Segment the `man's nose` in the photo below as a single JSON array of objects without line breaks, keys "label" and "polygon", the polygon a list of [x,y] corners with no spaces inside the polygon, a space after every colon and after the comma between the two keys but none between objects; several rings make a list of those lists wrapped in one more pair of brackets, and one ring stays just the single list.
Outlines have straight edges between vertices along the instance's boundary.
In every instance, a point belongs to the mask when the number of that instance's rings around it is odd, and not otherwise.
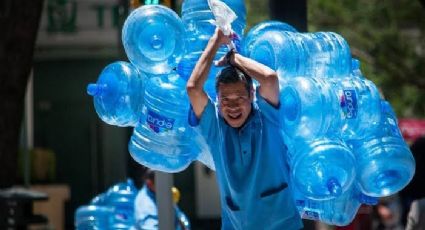
[{"label": "man's nose", "polygon": [[239,108],[239,102],[238,104],[237,100],[232,100],[231,102],[230,100],[228,106],[233,109],[237,108],[238,106]]}]

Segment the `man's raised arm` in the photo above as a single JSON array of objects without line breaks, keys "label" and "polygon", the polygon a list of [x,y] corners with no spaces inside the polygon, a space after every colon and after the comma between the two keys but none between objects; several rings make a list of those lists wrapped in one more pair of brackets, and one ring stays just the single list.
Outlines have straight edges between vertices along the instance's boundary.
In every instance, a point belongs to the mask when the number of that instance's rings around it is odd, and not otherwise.
[{"label": "man's raised arm", "polygon": [[215,33],[210,39],[204,51],[198,61],[187,83],[186,88],[193,110],[197,118],[200,118],[206,105],[208,101],[207,95],[203,89],[204,84],[207,79],[211,66],[217,51],[222,44],[226,44],[230,42],[229,38],[223,34],[221,30],[216,29]]}]

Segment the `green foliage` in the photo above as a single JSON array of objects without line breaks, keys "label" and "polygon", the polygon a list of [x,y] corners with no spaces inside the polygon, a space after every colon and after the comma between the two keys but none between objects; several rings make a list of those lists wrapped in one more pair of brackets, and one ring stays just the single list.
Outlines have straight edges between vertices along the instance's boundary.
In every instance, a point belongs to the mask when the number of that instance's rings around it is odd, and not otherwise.
[{"label": "green foliage", "polygon": [[247,13],[247,26],[246,24],[245,32],[249,32],[250,28],[263,21],[268,20],[270,19],[269,14],[268,1],[260,0],[246,0],[245,2]]},{"label": "green foliage", "polygon": [[391,103],[399,116],[420,117],[425,117],[425,14],[425,10],[417,0],[395,0],[389,1],[367,0],[308,0],[308,17],[309,31],[333,31],[342,35],[350,45],[352,54],[361,61],[363,74],[374,82],[383,92],[385,96]]}]

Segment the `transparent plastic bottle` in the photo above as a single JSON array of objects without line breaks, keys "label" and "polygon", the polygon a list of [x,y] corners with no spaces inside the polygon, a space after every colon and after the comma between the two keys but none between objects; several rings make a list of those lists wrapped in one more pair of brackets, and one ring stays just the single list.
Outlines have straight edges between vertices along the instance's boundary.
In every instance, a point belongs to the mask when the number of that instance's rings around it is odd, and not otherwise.
[{"label": "transparent plastic bottle", "polygon": [[334,33],[327,32],[315,33],[300,33],[284,31],[273,31],[273,34],[266,33],[261,36],[257,37],[250,47],[252,50],[247,56],[262,63],[277,71],[280,77],[287,78],[299,76],[314,77],[320,77],[325,78],[334,77],[349,76],[351,69],[351,53],[348,45],[342,37]]},{"label": "transparent plastic bottle", "polygon": [[185,54],[185,35],[183,23],[176,13],[172,10],[164,6],[158,5],[146,5],[136,9],[129,15],[124,24],[122,31],[122,38],[125,51],[131,63],[141,70],[153,74],[163,74],[171,72],[177,65],[180,59]]},{"label": "transparent plastic bottle", "polygon": [[343,193],[340,197],[330,200],[312,200],[303,196],[303,194],[298,191],[294,190],[294,197],[296,206],[300,215],[304,219],[308,219],[322,222],[330,225],[345,226],[351,223],[355,216],[361,204],[372,205],[377,205],[378,199],[374,197],[370,197],[361,193],[357,187],[353,186],[350,189]]},{"label": "transparent plastic bottle", "polygon": [[295,148],[289,148],[289,151],[292,153],[289,161],[292,174],[292,182],[295,188],[302,193],[305,197],[316,200],[324,200],[336,198],[349,189],[353,182],[356,176],[355,169],[355,158],[350,148],[343,142],[337,139],[322,138],[311,140],[296,140],[292,143]]},{"label": "transparent plastic bottle", "polygon": [[98,230],[109,229],[130,229],[134,224],[134,201],[138,191],[131,179],[129,179],[125,182],[119,183],[112,186],[105,192],[98,195],[92,199],[89,205],[79,207],[75,214],[75,223],[76,229],[81,230],[94,229]]},{"label": "transparent plastic bottle", "polygon": [[364,78],[352,77],[345,77],[347,78],[331,79],[332,87],[336,92],[339,102],[339,110],[342,117],[342,123],[341,134],[343,139],[361,139],[378,129],[381,118],[381,103],[379,91],[374,83]]},{"label": "transparent plastic bottle", "polygon": [[331,128],[331,126],[341,127],[342,121],[338,110],[339,104],[329,83],[323,79],[319,78],[296,77],[289,80],[281,90],[280,96],[281,98],[281,105],[282,127],[286,135],[287,135],[291,138],[302,138],[311,139],[326,134]]},{"label": "transparent plastic bottle", "polygon": [[[216,27],[214,23],[214,16],[209,7],[207,0],[184,0],[182,6],[182,20],[186,30],[187,53],[202,52],[208,42],[209,38],[213,35]],[[237,16],[236,20],[231,25],[234,32],[241,38],[242,37],[246,22],[246,10],[244,1],[238,0],[223,0],[223,2],[233,10]],[[218,52],[222,52],[225,53],[225,48]]]},{"label": "transparent plastic bottle", "polygon": [[74,224],[76,230],[105,230],[112,229],[113,216],[114,208],[107,206],[87,205],[89,206],[82,206],[77,209],[75,213],[75,220]]},{"label": "transparent plastic bottle", "polygon": [[[186,81],[189,79],[196,64],[201,54],[202,53],[193,53],[185,56],[179,63],[177,69],[178,74],[183,77]],[[204,85],[204,89],[207,94],[208,95],[209,95],[211,99],[215,101],[216,98],[215,79],[217,75],[223,68],[224,67],[218,67],[213,64],[210,69],[209,72],[207,80]],[[220,56],[216,55],[215,60],[213,61],[215,61],[219,60]]]},{"label": "transparent plastic bottle", "polygon": [[145,75],[137,70],[134,66],[126,62],[119,61],[110,64],[104,68],[95,84],[89,84],[87,88],[87,93],[93,97],[94,101],[95,109],[99,117],[105,122],[109,124],[123,127],[130,126],[135,126],[141,113],[141,110],[143,102],[143,95]]},{"label": "transparent plastic bottle", "polygon": [[357,164],[358,183],[362,192],[370,196],[374,196],[378,197],[391,195],[396,193],[405,187],[409,183],[413,176],[415,171],[415,161],[411,152],[404,140],[399,129],[396,116],[390,104],[386,101],[382,101],[382,117],[379,129],[372,133],[366,138],[351,142],[356,158]]},{"label": "transparent plastic bottle", "polygon": [[352,65],[352,60],[351,51],[349,46],[346,40],[340,35],[336,33],[332,32],[317,32],[316,35],[324,40],[323,46],[329,48],[325,50],[331,53],[331,59],[330,64],[328,70],[328,76],[335,77],[345,77],[350,74],[351,69]]},{"label": "transparent plastic bottle", "polygon": [[364,77],[362,73],[360,67],[361,69],[361,64],[359,60],[355,58],[353,58],[351,62],[351,76],[353,77],[357,77],[363,79],[364,79]]},{"label": "transparent plastic bottle", "polygon": [[[184,0],[182,6],[182,20],[185,27],[186,35],[186,54],[179,63],[177,68],[178,72],[183,78],[188,79],[207,44],[210,38],[214,33],[216,26],[214,23],[215,18],[209,7],[207,0]],[[244,1],[238,0],[224,0],[223,2],[231,8],[236,13],[237,17],[235,21],[231,24],[233,32],[237,35],[233,41],[237,49],[240,49],[240,41],[243,37],[243,32],[246,21],[246,11]],[[216,100],[215,83],[215,79],[222,67],[217,67],[212,64],[207,80],[204,85],[206,93],[209,95],[212,100]],[[227,53],[228,49],[226,46],[221,46],[217,52],[214,60],[218,60]]]},{"label": "transparent plastic bottle", "polygon": [[295,77],[297,78],[288,79],[281,91],[282,116],[283,128],[287,135],[291,137],[314,138],[325,134],[340,137],[344,139],[359,139],[364,137],[370,132],[378,128],[381,115],[379,93],[374,84],[368,80],[350,77],[337,79],[309,78],[305,77]]},{"label": "transparent plastic bottle", "polygon": [[134,131],[129,144],[129,150],[133,158],[139,163],[152,169],[167,172],[177,172],[186,168],[197,156],[200,151],[193,142],[194,130],[188,126],[187,117],[189,102],[185,89],[186,83],[177,73],[174,72],[168,75],[156,76],[150,78],[146,84],[145,91],[145,101],[140,119],[138,124]]},{"label": "transparent plastic bottle", "polygon": [[[302,68],[304,68],[307,58],[305,50],[300,43],[296,42],[299,38],[297,33],[285,31],[268,31],[255,39],[249,47],[251,51],[247,57],[255,60],[277,71],[280,78],[284,78],[302,75]],[[246,43],[245,47],[250,44]]]},{"label": "transparent plastic bottle", "polygon": [[297,32],[295,28],[288,24],[283,22],[270,20],[271,21],[266,21],[262,22],[251,28],[249,32],[247,33],[242,42],[241,53],[245,56],[249,57],[251,53],[253,50],[253,45],[255,41],[265,34],[270,31],[282,31]]},{"label": "transparent plastic bottle", "polygon": [[128,179],[127,182],[119,183],[109,188],[105,195],[104,201],[106,206],[114,207],[114,213],[112,222],[111,227],[114,229],[129,229],[133,226],[135,221],[134,216],[134,202],[137,195],[138,191],[131,179]]}]

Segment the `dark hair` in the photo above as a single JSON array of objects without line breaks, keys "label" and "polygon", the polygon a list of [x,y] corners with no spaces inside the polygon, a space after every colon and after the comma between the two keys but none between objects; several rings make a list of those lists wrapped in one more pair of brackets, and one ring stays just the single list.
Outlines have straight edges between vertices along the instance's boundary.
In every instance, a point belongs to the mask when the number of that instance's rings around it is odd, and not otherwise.
[{"label": "dark hair", "polygon": [[151,169],[147,168],[147,169],[144,174],[143,177],[144,180],[148,180],[148,179],[153,181],[154,183],[155,179],[155,171]]},{"label": "dark hair", "polygon": [[232,83],[243,82],[249,94],[250,90],[251,92],[252,84],[252,78],[236,67],[232,66],[228,66],[223,69],[217,74],[215,86],[216,92],[218,93],[219,84],[221,83],[225,84]]}]

